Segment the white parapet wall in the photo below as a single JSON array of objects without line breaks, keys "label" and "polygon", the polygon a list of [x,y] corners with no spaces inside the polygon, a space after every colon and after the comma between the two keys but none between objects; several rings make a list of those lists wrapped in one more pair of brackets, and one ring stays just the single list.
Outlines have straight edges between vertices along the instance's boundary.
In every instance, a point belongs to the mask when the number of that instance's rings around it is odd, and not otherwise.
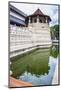
[{"label": "white parapet wall", "polygon": [[49,27],[47,23],[40,23],[42,24],[38,23],[34,23],[29,25],[27,26],[29,27],[21,27],[13,25],[10,25],[10,57],[12,57],[26,52],[38,47],[42,48],[43,47],[50,47],[52,43],[51,40],[50,31]]}]

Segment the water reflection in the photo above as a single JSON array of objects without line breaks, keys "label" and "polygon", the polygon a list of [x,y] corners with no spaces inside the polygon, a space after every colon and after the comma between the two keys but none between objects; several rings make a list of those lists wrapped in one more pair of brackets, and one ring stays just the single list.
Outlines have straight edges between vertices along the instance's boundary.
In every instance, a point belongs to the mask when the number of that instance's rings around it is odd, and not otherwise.
[{"label": "water reflection", "polygon": [[39,50],[35,53],[33,53],[33,56],[31,61],[32,62],[28,61],[29,62],[28,64],[27,62],[26,71],[31,73],[32,75],[35,74],[37,76],[41,75],[48,74],[50,68],[48,64],[49,62],[49,56],[50,52],[49,54],[49,49],[45,49],[42,51],[43,50]]},{"label": "water reflection", "polygon": [[16,77],[17,77],[22,74],[26,71],[32,73],[30,74],[35,74],[37,76],[41,75],[48,74],[49,70],[49,64],[48,66],[49,61],[50,49],[39,49],[29,54],[27,54],[23,57],[22,57],[18,60],[17,60],[14,62],[13,63],[11,66],[11,68],[13,72],[13,76]]},{"label": "water reflection", "polygon": [[51,48],[47,49],[38,49],[30,53],[28,53],[25,55],[21,57],[17,60],[11,64],[11,70],[13,71],[13,75],[12,76],[18,79],[28,82],[30,82],[34,85],[51,85],[51,84],[53,77],[55,69],[56,63],[57,59],[56,61],[58,54],[58,46],[52,46]]},{"label": "water reflection", "polygon": [[57,57],[59,53],[59,46],[57,45],[53,45],[55,46],[52,46],[50,50],[50,54],[52,57],[57,58]]}]

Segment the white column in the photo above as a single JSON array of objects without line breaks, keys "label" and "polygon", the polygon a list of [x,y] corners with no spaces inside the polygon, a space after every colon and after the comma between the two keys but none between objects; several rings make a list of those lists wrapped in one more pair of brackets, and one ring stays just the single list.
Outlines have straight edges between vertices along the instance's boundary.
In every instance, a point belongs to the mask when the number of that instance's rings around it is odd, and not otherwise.
[{"label": "white column", "polygon": [[31,20],[30,16],[29,19],[29,25],[31,21]]},{"label": "white column", "polygon": [[39,21],[39,16],[37,16],[37,24]]},{"label": "white column", "polygon": [[46,18],[46,24],[47,22],[47,16]]}]

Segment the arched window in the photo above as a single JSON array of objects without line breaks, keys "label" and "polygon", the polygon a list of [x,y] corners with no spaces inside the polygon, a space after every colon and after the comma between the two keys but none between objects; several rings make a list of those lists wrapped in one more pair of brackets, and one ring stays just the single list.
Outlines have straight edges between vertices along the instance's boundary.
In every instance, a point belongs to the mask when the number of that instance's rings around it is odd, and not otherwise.
[{"label": "arched window", "polygon": [[43,20],[39,19],[39,22],[42,23],[42,21]]},{"label": "arched window", "polygon": [[38,20],[34,19],[34,23],[38,22],[36,21]]}]

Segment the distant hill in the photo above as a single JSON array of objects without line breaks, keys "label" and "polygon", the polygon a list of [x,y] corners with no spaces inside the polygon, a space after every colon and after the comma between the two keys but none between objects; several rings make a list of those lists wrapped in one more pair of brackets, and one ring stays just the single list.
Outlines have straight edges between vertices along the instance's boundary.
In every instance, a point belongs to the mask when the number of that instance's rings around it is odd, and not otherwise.
[{"label": "distant hill", "polygon": [[55,25],[51,27],[50,26],[51,37],[52,39],[56,39],[59,40],[59,25]]}]

